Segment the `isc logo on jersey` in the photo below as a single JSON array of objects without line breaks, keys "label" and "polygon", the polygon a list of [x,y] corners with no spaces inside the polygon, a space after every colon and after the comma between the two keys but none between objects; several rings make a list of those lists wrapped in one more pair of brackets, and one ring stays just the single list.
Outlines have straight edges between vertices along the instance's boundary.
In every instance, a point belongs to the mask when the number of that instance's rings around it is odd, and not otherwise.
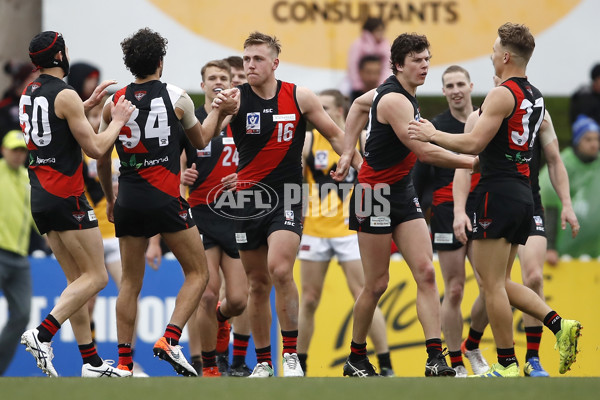
[{"label": "isc logo on jersey", "polygon": [[260,134],[260,113],[258,112],[253,112],[251,113],[247,113],[246,120],[246,134]]}]

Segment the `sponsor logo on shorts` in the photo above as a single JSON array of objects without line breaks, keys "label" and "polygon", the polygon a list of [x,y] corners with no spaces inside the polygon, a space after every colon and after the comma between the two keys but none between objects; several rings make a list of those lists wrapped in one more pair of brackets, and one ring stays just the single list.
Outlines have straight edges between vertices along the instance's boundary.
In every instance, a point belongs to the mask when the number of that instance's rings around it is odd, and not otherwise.
[{"label": "sponsor logo on shorts", "polygon": [[434,236],[434,243],[439,244],[452,244],[453,242],[453,234],[451,233],[435,233]]},{"label": "sponsor logo on shorts", "polygon": [[76,212],[72,212],[73,217],[79,222],[81,222],[85,217],[86,213],[83,211],[74,211]]},{"label": "sponsor logo on shorts", "polygon": [[537,215],[533,217],[536,226],[535,230],[544,232],[545,230],[545,229],[542,217]]},{"label": "sponsor logo on shorts", "polygon": [[390,217],[382,216],[371,216],[370,219],[370,226],[373,227],[390,227],[391,225],[391,221]]},{"label": "sponsor logo on shorts", "polygon": [[148,93],[145,91],[138,91],[134,92],[134,96],[138,101],[142,101],[140,100]]},{"label": "sponsor logo on shorts", "polygon": [[491,224],[492,223],[492,219],[486,218],[480,218],[479,220],[479,224],[483,229],[487,229]]},{"label": "sponsor logo on shorts", "polygon": [[188,217],[188,211],[186,210],[182,210],[178,212],[179,217],[184,221],[187,221]]},{"label": "sponsor logo on shorts", "polygon": [[294,211],[292,210],[285,210],[284,215],[285,213],[285,219],[284,224],[287,225],[291,226],[295,226],[294,219]]},{"label": "sponsor logo on shorts", "polygon": [[362,224],[364,222],[365,218],[365,217],[356,216],[356,219],[359,224]]},{"label": "sponsor logo on shorts", "polygon": [[308,244],[304,244],[300,246],[300,251],[310,251],[310,245]]},{"label": "sponsor logo on shorts", "polygon": [[252,113],[247,113],[246,118],[246,134],[260,134],[260,113],[258,112],[250,112]]},{"label": "sponsor logo on shorts", "polygon": [[246,243],[248,242],[246,233],[244,232],[236,232],[235,235],[236,243],[243,244],[241,243]]},{"label": "sponsor logo on shorts", "polygon": [[414,199],[413,197],[413,202],[415,205],[416,209],[418,212],[422,212],[422,210],[420,206],[419,200],[416,196]]},{"label": "sponsor logo on shorts", "polygon": [[89,210],[88,213],[88,217],[89,221],[95,221],[97,220],[96,216],[94,212],[94,210]]}]

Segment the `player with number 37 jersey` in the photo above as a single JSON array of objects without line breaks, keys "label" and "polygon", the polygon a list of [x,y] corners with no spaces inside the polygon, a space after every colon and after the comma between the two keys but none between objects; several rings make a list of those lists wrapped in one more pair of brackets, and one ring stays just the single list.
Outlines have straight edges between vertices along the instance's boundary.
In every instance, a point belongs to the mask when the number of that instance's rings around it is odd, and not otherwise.
[{"label": "player with number 37 jersey", "polygon": [[513,177],[528,180],[529,176],[529,162],[532,157],[532,148],[544,116],[544,103],[542,95],[539,90],[529,83],[526,78],[513,77],[503,82],[500,86],[506,87],[514,96],[516,104],[512,115],[504,120],[495,136],[480,154],[482,184],[491,179]]}]

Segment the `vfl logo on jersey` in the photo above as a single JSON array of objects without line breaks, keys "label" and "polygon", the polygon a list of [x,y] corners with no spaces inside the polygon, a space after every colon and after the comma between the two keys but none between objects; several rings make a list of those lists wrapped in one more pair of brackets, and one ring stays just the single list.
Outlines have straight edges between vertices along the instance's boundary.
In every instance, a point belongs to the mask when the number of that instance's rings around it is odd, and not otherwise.
[{"label": "vfl logo on jersey", "polygon": [[415,205],[416,209],[418,212],[422,212],[420,205],[419,200],[416,196],[414,199],[413,197],[413,201]]},{"label": "vfl logo on jersey", "polygon": [[75,211],[77,212],[72,212],[73,217],[79,222],[81,222],[85,217],[86,213],[83,211]]},{"label": "vfl logo on jersey", "polygon": [[188,217],[188,212],[187,210],[183,210],[178,212],[179,216],[183,221],[187,221]]},{"label": "vfl logo on jersey", "polygon": [[320,150],[315,153],[315,168],[318,169],[323,169],[327,168],[328,164],[329,164],[328,157],[329,152],[326,150]]},{"label": "vfl logo on jersey", "polygon": [[201,150],[197,149],[197,157],[211,157],[211,148],[212,142],[209,142],[207,146],[203,149]]},{"label": "vfl logo on jersey", "polygon": [[41,85],[37,82],[35,82],[31,84],[31,91],[32,93],[38,89]]},{"label": "vfl logo on jersey", "polygon": [[148,93],[145,91],[138,91],[134,92],[134,96],[138,101],[142,101],[140,100]]},{"label": "vfl logo on jersey", "polygon": [[479,224],[483,229],[487,229],[491,224],[492,223],[492,219],[486,218],[480,218],[479,220]]},{"label": "vfl logo on jersey", "polygon": [[251,113],[247,113],[246,120],[246,134],[260,134],[260,113],[258,112],[253,112]]}]

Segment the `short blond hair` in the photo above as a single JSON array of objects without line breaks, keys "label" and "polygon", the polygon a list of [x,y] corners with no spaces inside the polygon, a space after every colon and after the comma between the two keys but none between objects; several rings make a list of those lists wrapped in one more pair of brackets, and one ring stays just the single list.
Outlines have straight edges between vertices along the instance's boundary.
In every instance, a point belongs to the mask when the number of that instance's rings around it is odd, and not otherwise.
[{"label": "short blond hair", "polygon": [[520,56],[527,62],[528,62],[535,48],[535,40],[528,27],[524,25],[507,22],[498,28],[498,35],[500,39],[500,44],[506,48]]},{"label": "short blond hair", "polygon": [[259,45],[264,44],[272,50],[276,58],[278,57],[281,51],[281,45],[279,41],[275,36],[271,36],[257,31],[253,31],[244,42],[244,49],[250,46],[255,45]]}]

